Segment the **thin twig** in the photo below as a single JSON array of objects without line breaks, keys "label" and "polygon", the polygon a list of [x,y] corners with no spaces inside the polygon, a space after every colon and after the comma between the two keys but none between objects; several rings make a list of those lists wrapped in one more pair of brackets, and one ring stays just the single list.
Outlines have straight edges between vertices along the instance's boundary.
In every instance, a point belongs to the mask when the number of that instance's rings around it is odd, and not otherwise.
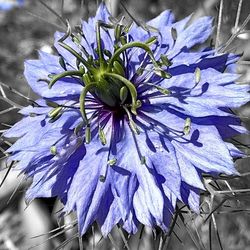
[{"label": "thin twig", "polygon": [[217,31],[216,38],[215,49],[217,49],[219,47],[220,39],[221,26],[222,22],[222,17],[224,4],[223,0],[221,0],[220,3],[219,13],[218,20]]},{"label": "thin twig", "polygon": [[236,20],[235,21],[234,32],[237,32],[238,27],[239,23],[240,15],[242,6],[243,0],[239,0],[239,3],[237,11]]},{"label": "thin twig", "polygon": [[7,97],[0,83],[0,92],[4,98],[8,98]]},{"label": "thin twig", "polygon": [[8,108],[2,111],[0,111],[0,115],[2,115],[11,111],[18,108],[14,107],[11,107],[9,108]]},{"label": "thin twig", "polygon": [[234,40],[242,31],[248,23],[250,19],[250,13],[245,20],[240,28],[239,28],[237,32],[232,35],[226,43],[224,47],[221,48],[220,52],[223,53],[225,52],[227,48]]},{"label": "thin twig", "polygon": [[64,20],[62,16],[61,16],[55,11],[44,2],[41,0],[37,0],[52,13],[66,26],[67,26],[67,24],[66,20]]}]

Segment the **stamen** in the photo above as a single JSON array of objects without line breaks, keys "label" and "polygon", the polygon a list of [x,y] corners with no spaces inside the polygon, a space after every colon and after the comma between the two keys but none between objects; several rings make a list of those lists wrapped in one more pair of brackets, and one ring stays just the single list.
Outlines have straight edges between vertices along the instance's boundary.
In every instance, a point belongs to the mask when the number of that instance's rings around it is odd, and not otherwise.
[{"label": "stamen", "polygon": [[46,100],[46,102],[47,106],[55,108],[59,106],[58,104],[52,101],[48,100]]},{"label": "stamen", "polygon": [[52,123],[56,121],[60,118],[62,114],[60,112],[58,115],[52,118],[47,122]]},{"label": "stamen", "polygon": [[89,144],[91,140],[91,134],[90,127],[91,126],[87,125],[85,131],[85,140],[86,144]]},{"label": "stamen", "polygon": [[191,120],[188,116],[188,118],[186,118],[183,131],[184,134],[187,135],[190,133],[191,127]]},{"label": "stamen", "polygon": [[117,161],[117,159],[115,158],[108,160],[108,164],[111,166],[115,165]]},{"label": "stamen", "polygon": [[140,76],[142,75],[144,70],[146,69],[142,67],[139,67],[136,71],[136,73],[139,77]]},{"label": "stamen", "polygon": [[62,109],[62,107],[57,107],[55,108],[50,111],[49,110],[48,116],[53,119],[55,119],[60,113]]},{"label": "stamen", "polygon": [[100,175],[99,178],[100,182],[105,182],[106,178],[104,175]]},{"label": "stamen", "polygon": [[122,32],[122,28],[125,26],[118,24],[115,26],[115,28],[114,33],[116,42],[120,41],[121,36]]},{"label": "stamen", "polygon": [[124,27],[123,31],[126,33],[128,33],[132,27],[133,25],[133,21],[132,20]]},{"label": "stamen", "polygon": [[166,72],[162,69],[159,67],[158,67],[154,69],[154,73],[159,76],[166,79],[169,79],[173,76],[167,72]]},{"label": "stamen", "polygon": [[155,36],[151,37],[145,42],[145,43],[149,46],[153,44],[157,41],[157,37]]},{"label": "stamen", "polygon": [[123,107],[127,114],[129,120],[129,124],[133,132],[138,135],[140,134],[140,131],[133,120],[131,115],[129,111],[126,106],[123,106]]},{"label": "stamen", "polygon": [[171,30],[171,34],[174,41],[174,43],[177,39],[177,30],[176,29],[172,27]]},{"label": "stamen", "polygon": [[162,86],[158,86],[152,83],[145,83],[143,84],[151,86],[156,89],[160,92],[165,95],[169,95],[173,93],[169,90],[169,89],[161,87]]},{"label": "stamen", "polygon": [[141,164],[144,165],[146,164],[146,157],[145,156],[141,156]]},{"label": "stamen", "polygon": [[107,142],[105,134],[102,128],[101,127],[100,125],[99,128],[98,132],[100,140],[103,146],[106,145]]},{"label": "stamen", "polygon": [[57,153],[57,149],[55,145],[54,145],[50,147],[50,151],[52,155],[56,155]]},{"label": "stamen", "polygon": [[121,36],[120,39],[121,44],[124,46],[126,43],[127,45],[127,40],[125,36]]},{"label": "stamen", "polygon": [[162,64],[166,66],[171,66],[172,64],[172,63],[168,58],[166,55],[161,54],[160,59],[161,57]]},{"label": "stamen", "polygon": [[201,78],[201,72],[200,68],[197,67],[195,70],[195,83],[198,84],[200,82]]}]

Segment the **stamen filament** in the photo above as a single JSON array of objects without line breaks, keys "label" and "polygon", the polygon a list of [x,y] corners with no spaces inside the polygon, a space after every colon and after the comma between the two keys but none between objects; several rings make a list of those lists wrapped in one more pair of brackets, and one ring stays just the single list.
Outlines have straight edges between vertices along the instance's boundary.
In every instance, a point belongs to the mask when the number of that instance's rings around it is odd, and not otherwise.
[{"label": "stamen filament", "polygon": [[169,89],[161,87],[161,86],[156,85],[152,83],[142,83],[149,86],[151,86],[156,89],[160,92],[165,95],[169,95],[173,93],[169,90]]},{"label": "stamen filament", "polygon": [[102,145],[106,145],[107,142],[105,134],[102,128],[101,127],[100,125],[98,131],[98,132],[100,140],[101,140]]},{"label": "stamen filament", "polygon": [[138,128],[133,120],[133,119],[129,111],[126,106],[123,106],[123,107],[127,114],[129,120],[129,124],[133,132],[138,135],[140,134],[140,132]]}]

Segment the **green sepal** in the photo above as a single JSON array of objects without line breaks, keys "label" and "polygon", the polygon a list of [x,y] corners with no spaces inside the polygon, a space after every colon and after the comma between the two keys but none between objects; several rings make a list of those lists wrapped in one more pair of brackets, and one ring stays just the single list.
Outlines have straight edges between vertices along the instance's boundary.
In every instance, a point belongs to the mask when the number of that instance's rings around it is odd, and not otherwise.
[{"label": "green sepal", "polygon": [[89,70],[93,68],[82,56],[81,54],[80,54],[68,45],[62,42],[58,42],[58,44],[69,52],[76,57],[79,61],[83,63],[84,67],[85,65]]},{"label": "green sepal", "polygon": [[95,87],[97,87],[97,84],[95,83],[91,83],[87,85],[86,85],[83,89],[80,95],[79,101],[80,105],[80,111],[82,115],[84,122],[86,122],[86,123],[88,127],[88,121],[85,108],[85,99],[88,92]]}]

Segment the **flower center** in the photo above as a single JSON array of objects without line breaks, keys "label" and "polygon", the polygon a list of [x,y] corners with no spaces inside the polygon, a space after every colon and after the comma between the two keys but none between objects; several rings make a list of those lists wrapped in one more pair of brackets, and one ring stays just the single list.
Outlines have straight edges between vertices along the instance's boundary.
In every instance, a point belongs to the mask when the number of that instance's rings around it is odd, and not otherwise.
[{"label": "flower center", "polygon": [[[158,40],[155,36],[151,37],[145,42],[136,41],[128,42],[128,27],[121,24],[108,24],[98,21],[96,24],[96,39],[97,47],[95,51],[97,55],[96,60],[82,47],[78,36],[74,35],[69,31],[65,36],[58,41],[58,44],[75,56],[77,63],[77,70],[67,71],[65,64],[64,67],[65,71],[63,73],[51,76],[49,84],[50,89],[58,79],[65,77],[72,76],[79,76],[85,85],[81,93],[79,102],[82,116],[87,128],[89,128],[90,122],[87,117],[86,110],[86,98],[88,93],[112,110],[119,109],[123,109],[126,113],[131,124],[133,124],[132,118],[132,114],[137,115],[137,109],[141,106],[141,102],[138,98],[136,86],[128,78],[128,73],[126,67],[128,63],[127,54],[127,49],[138,48],[143,49],[149,58],[150,58],[154,73],[163,78],[169,78],[172,76],[163,70],[160,66],[165,65],[165,61],[169,62],[166,57],[161,57],[160,61],[156,61],[156,60],[150,46]],[[107,29],[113,29],[115,38],[113,54],[102,47],[101,32],[101,28],[107,31]],[[64,40],[71,35],[72,40],[80,47],[85,56],[85,58],[79,53],[64,42]],[[154,86],[158,89],[160,87]]]}]

